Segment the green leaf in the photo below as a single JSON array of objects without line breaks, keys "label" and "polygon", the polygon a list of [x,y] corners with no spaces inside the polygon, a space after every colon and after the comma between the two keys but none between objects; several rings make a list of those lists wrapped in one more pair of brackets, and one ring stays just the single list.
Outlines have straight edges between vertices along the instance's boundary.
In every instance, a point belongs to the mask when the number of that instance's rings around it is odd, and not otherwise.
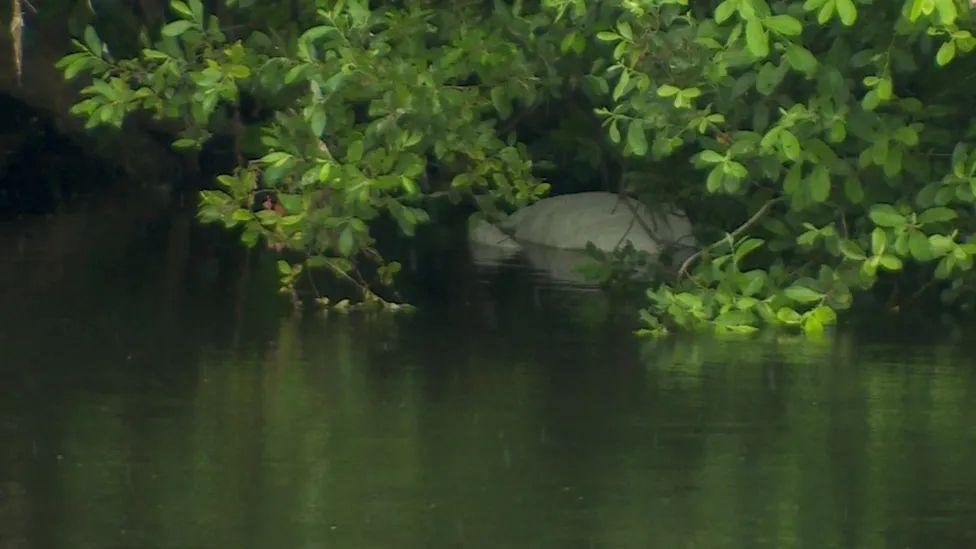
[{"label": "green leaf", "polygon": [[853,1],[854,0],[834,0],[837,12],[843,24],[847,26],[851,26],[855,23],[857,16],[857,9]]},{"label": "green leaf", "polygon": [[[571,51],[576,49],[576,40],[581,37],[577,32],[573,31],[565,35],[560,44],[560,51],[565,54],[569,53]],[[585,48],[585,41],[584,46]]]},{"label": "green leaf", "polygon": [[839,249],[844,256],[853,260],[863,260],[867,257],[864,251],[856,242],[849,240],[842,240],[839,244]]},{"label": "green leaf", "polygon": [[872,232],[871,236],[872,248],[872,253],[879,256],[883,254],[886,248],[887,242],[887,234],[882,228],[875,228]]},{"label": "green leaf", "polygon": [[816,240],[819,235],[818,231],[811,230],[803,233],[799,235],[796,239],[797,244],[804,246],[812,246]]},{"label": "green leaf", "polygon": [[756,89],[764,95],[770,95],[781,82],[785,75],[785,71],[780,70],[777,66],[772,63],[766,62],[760,69],[757,75],[756,82]]},{"label": "green leaf", "polygon": [[907,222],[907,218],[898,212],[893,206],[886,204],[880,204],[872,207],[869,213],[870,219],[877,225],[883,227],[903,227]]},{"label": "green leaf", "polygon": [[327,162],[323,162],[321,166],[318,176],[319,181],[324,183],[328,181],[330,177],[331,173],[331,167],[332,169],[331,163]]},{"label": "green leaf", "polygon": [[[780,140],[783,153],[790,160],[795,161],[800,158],[800,143],[793,133],[788,130],[783,130],[780,134]],[[828,193],[829,191],[829,180],[828,182]]]},{"label": "green leaf", "polygon": [[819,334],[824,331],[823,323],[816,317],[812,315],[807,315],[803,321],[803,330],[805,334],[812,335]]},{"label": "green leaf", "polygon": [[747,21],[746,28],[746,35],[747,47],[751,54],[758,58],[765,58],[769,53],[769,43],[768,36],[761,21],[757,18],[753,18]]},{"label": "green leaf", "polygon": [[919,230],[912,230],[909,234],[909,247],[912,257],[919,261],[928,261],[934,258],[934,250],[927,236]]},{"label": "green leaf", "polygon": [[260,158],[257,162],[278,166],[282,165],[289,160],[293,158],[291,154],[280,151],[273,151]]},{"label": "green leaf", "polygon": [[419,194],[420,190],[417,184],[412,180],[404,176],[405,177],[401,177],[401,186],[406,194],[410,196],[414,196]]},{"label": "green leaf", "polygon": [[870,90],[872,91],[867,92],[862,100],[862,106],[865,110],[869,111],[873,111],[880,103],[880,98],[875,90]]},{"label": "green leaf", "polygon": [[639,120],[632,120],[629,124],[627,138],[628,143],[633,153],[637,156],[643,156],[647,153],[648,145],[644,128],[642,122]]},{"label": "green leaf", "polygon": [[847,130],[845,122],[841,120],[836,120],[831,126],[828,137],[832,143],[842,143],[847,138]]},{"label": "green leaf", "polygon": [[169,23],[161,29],[161,34],[166,37],[178,37],[195,25],[192,22],[184,20],[180,20]]},{"label": "green leaf", "polygon": [[234,78],[239,80],[248,78],[251,74],[250,68],[244,65],[232,64],[225,66],[225,73]]},{"label": "green leaf", "polygon": [[340,234],[338,242],[338,250],[341,255],[348,258],[352,253],[355,242],[354,235],[351,227],[346,226]]},{"label": "green leaf", "polygon": [[845,181],[845,186],[844,190],[846,196],[852,203],[857,204],[861,203],[864,199],[864,193],[863,188],[859,180],[855,177],[848,177]]},{"label": "green leaf", "polygon": [[92,53],[98,57],[101,57],[103,52],[103,45],[94,28],[90,26],[87,26],[84,31],[85,44]]},{"label": "green leaf", "polygon": [[632,29],[630,25],[627,21],[621,21],[617,23],[617,28],[621,36],[625,39],[629,41],[633,41],[633,33]]},{"label": "green leaf", "polygon": [[700,158],[705,162],[712,164],[720,163],[725,161],[725,157],[719,153],[715,151],[711,150],[707,150],[700,152]]},{"label": "green leaf", "polygon": [[146,48],[142,50],[142,56],[147,59],[158,60],[166,60],[171,59],[170,55],[164,52],[158,50]]},{"label": "green leaf", "polygon": [[284,80],[284,84],[291,84],[295,82],[306,73],[306,72],[313,66],[307,63],[301,63],[291,68],[285,75]]},{"label": "green leaf", "polygon": [[352,163],[358,163],[362,159],[364,151],[364,144],[362,140],[356,140],[351,143],[347,149],[346,154],[346,161]]},{"label": "green leaf", "polygon": [[283,226],[292,226],[296,225],[300,223],[304,220],[305,216],[302,214],[295,214],[293,215],[287,215],[282,217],[281,224]]},{"label": "green leaf", "polygon": [[748,170],[740,163],[731,160],[724,162],[722,167],[724,172],[737,180],[740,180],[744,178],[748,175]]},{"label": "green leaf", "polygon": [[918,216],[918,222],[923,225],[935,223],[939,223],[951,221],[959,217],[955,210],[945,207],[934,207],[925,211]]},{"label": "green leaf", "polygon": [[743,273],[743,283],[739,285],[742,289],[742,294],[746,296],[752,296],[761,291],[766,281],[766,274],[762,271],[751,271],[747,273]]},{"label": "green leaf", "polygon": [[736,263],[740,262],[749,254],[762,246],[766,242],[762,239],[754,238],[749,238],[737,246],[733,255]]},{"label": "green leaf", "polygon": [[319,26],[311,27],[302,34],[299,38],[299,42],[303,42],[310,43],[320,39],[336,31],[335,27],[328,25],[321,25]]},{"label": "green leaf", "polygon": [[279,193],[277,196],[278,200],[287,212],[296,212],[302,210],[302,196],[291,194]]},{"label": "green leaf", "polygon": [[823,298],[823,294],[812,289],[801,285],[795,285],[784,290],[784,294],[790,299],[799,303],[810,303],[819,301]]},{"label": "green leaf", "polygon": [[607,31],[601,31],[603,32],[598,32],[596,36],[598,40],[610,42],[619,41],[622,37],[616,33]]},{"label": "green leaf", "polygon": [[835,0],[826,0],[822,5],[818,14],[817,20],[819,24],[824,25],[829,21],[833,14],[836,5]]},{"label": "green leaf", "polygon": [[251,224],[241,234],[241,242],[248,248],[254,248],[260,238],[261,233],[256,224]]},{"label": "green leaf", "polygon": [[55,64],[55,68],[62,69],[71,64],[77,61],[83,59],[87,59],[91,56],[86,52],[76,52],[65,56],[58,60]]},{"label": "green leaf", "polygon": [[907,232],[903,233],[896,233],[893,249],[895,254],[899,256],[910,256],[909,243],[909,236]]},{"label": "green leaf", "polygon": [[272,226],[277,224],[280,218],[277,213],[273,210],[261,210],[255,214],[261,224],[267,226]]},{"label": "green leaf", "polygon": [[500,86],[496,86],[491,89],[490,96],[492,104],[498,113],[504,118],[508,118],[512,113],[511,103],[504,88]]},{"label": "green leaf", "polygon": [[171,145],[174,149],[181,150],[187,150],[196,148],[200,145],[197,140],[186,138],[182,138],[174,141]]},{"label": "green leaf", "polygon": [[883,78],[878,81],[875,91],[879,99],[886,101],[891,99],[893,95],[893,81],[889,78]]},{"label": "green leaf", "polygon": [[324,267],[328,265],[330,260],[326,257],[321,255],[314,255],[316,256],[311,256],[306,259],[305,264],[311,269],[318,269]]},{"label": "green leaf", "polygon": [[837,319],[837,315],[833,308],[826,305],[820,305],[811,311],[810,315],[817,319],[824,325],[831,325],[835,323]]},{"label": "green leaf", "polygon": [[769,29],[780,34],[787,36],[796,36],[802,33],[802,27],[801,22],[789,15],[775,15],[763,19],[763,24]]},{"label": "green leaf", "polygon": [[717,24],[721,24],[730,18],[732,14],[736,12],[738,5],[737,0],[725,0],[715,8],[714,19]]},{"label": "green leaf", "polygon": [[826,201],[830,194],[831,187],[830,176],[826,167],[822,165],[817,165],[809,177],[808,183],[811,198],[817,202],[822,202]]},{"label": "green leaf", "polygon": [[93,66],[97,61],[93,58],[86,55],[86,56],[71,63],[64,68],[64,76],[65,80],[70,80],[77,76],[82,71]]},{"label": "green leaf", "polygon": [[[911,5],[909,9],[908,17],[910,21],[914,22],[921,16],[924,4],[926,0],[911,0]],[[928,0],[929,4],[933,4],[931,0]]]},{"label": "green leaf", "polygon": [[802,320],[801,315],[792,308],[784,307],[778,310],[775,317],[781,322],[788,325],[799,325]]},{"label": "green leaf", "polygon": [[710,172],[706,180],[706,188],[708,191],[713,193],[718,191],[721,187],[724,179],[723,172],[721,165],[716,165]]},{"label": "green leaf", "polygon": [[919,142],[919,137],[917,132],[910,127],[906,126],[897,129],[893,134],[893,137],[900,142],[910,147],[916,146]]},{"label": "green leaf", "polygon": [[330,261],[330,266],[337,270],[341,272],[348,272],[352,270],[353,264],[348,260],[344,258],[331,258]]},{"label": "green leaf", "polygon": [[818,62],[815,56],[807,49],[799,45],[793,44],[788,44],[785,54],[788,62],[795,70],[808,74],[814,73],[818,66]]},{"label": "green leaf", "polygon": [[785,192],[789,195],[794,195],[800,188],[802,180],[802,164],[796,163],[787,173],[784,178],[783,185],[784,192]]},{"label": "green leaf", "polygon": [[936,56],[936,61],[939,66],[944,66],[951,62],[955,56],[956,50],[955,42],[951,40],[950,41],[943,43],[939,49]]},{"label": "green leaf", "polygon": [[170,2],[170,6],[173,11],[182,17],[192,20],[194,16],[191,10],[187,4],[179,0],[173,0]]},{"label": "green leaf", "polygon": [[902,269],[903,265],[902,260],[897,257],[893,255],[886,255],[881,257],[879,262],[880,266],[886,270],[891,271],[898,271]]},{"label": "green leaf", "polygon": [[189,0],[189,5],[192,12],[192,16],[196,21],[200,23],[204,22],[204,9],[203,4],[201,0]]},{"label": "green leaf", "polygon": [[935,3],[939,13],[940,22],[944,25],[952,25],[956,20],[958,13],[955,3],[955,0],[936,0]]},{"label": "green leaf", "polygon": [[611,97],[615,100],[619,100],[629,89],[630,79],[630,71],[624,70],[621,74],[617,84],[614,89]]},{"label": "green leaf", "polygon": [[310,124],[310,128],[313,134],[317,137],[321,136],[324,130],[327,120],[325,108],[316,108],[311,117]]},{"label": "green leaf", "polygon": [[952,256],[945,256],[939,263],[934,273],[936,278],[941,279],[948,279],[956,262]]},{"label": "green leaf", "polygon": [[680,89],[674,86],[665,84],[660,86],[657,91],[657,95],[661,97],[670,97],[676,95],[680,92]]},{"label": "green leaf", "polygon": [[940,255],[944,255],[950,253],[955,246],[954,239],[948,236],[936,234],[931,236],[929,240],[934,252]]}]

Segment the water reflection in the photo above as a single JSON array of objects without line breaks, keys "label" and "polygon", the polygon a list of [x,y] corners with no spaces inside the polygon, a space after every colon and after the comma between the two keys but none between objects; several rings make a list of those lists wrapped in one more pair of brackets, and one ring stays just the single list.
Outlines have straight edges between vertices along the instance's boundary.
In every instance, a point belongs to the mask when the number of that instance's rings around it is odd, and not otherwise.
[{"label": "water reflection", "polygon": [[976,544],[975,379],[964,341],[845,333],[820,342],[784,337],[724,340],[694,335],[641,346],[611,321],[615,308],[599,295],[522,283],[535,277],[515,270],[474,271],[452,258],[414,283],[416,289],[448,279],[415,317],[379,321],[313,315],[293,317],[262,290],[275,276],[265,259],[222,255],[199,230],[173,222],[141,234],[121,223],[117,242],[94,248],[83,243],[53,259],[27,261],[4,255],[5,289],[0,301],[0,547],[796,547],[961,547]]}]

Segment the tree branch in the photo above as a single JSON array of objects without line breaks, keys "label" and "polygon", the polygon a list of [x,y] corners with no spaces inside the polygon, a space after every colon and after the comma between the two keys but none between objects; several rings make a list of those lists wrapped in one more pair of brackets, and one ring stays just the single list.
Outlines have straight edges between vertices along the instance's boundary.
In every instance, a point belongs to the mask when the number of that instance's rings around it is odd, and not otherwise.
[{"label": "tree branch", "polygon": [[679,280],[684,276],[688,275],[688,269],[699,259],[706,253],[723,244],[729,241],[733,241],[739,236],[754,225],[776,204],[784,200],[784,197],[778,197],[769,200],[765,203],[745,222],[723,238],[701,249],[687,258],[682,264],[678,272],[678,278]]},{"label": "tree branch", "polygon": [[644,220],[637,209],[631,201],[629,196],[623,191],[621,183],[621,187],[618,191],[618,202],[623,202],[629,209],[633,216],[630,227],[628,227],[627,231],[618,243],[618,247],[629,232],[635,220],[639,224],[649,238],[662,249],[666,246],[656,235],[654,231]]}]

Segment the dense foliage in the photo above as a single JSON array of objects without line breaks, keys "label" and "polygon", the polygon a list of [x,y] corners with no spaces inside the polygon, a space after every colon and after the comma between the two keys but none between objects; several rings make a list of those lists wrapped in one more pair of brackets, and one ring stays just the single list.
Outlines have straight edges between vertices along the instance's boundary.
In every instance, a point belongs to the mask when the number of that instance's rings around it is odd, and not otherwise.
[{"label": "dense foliage", "polygon": [[[388,216],[409,236],[425,220],[430,199],[472,200],[488,217],[543,196],[550,187],[541,181],[546,164],[567,156],[590,165],[594,179],[611,165],[620,190],[654,204],[677,203],[692,213],[708,245],[685,261],[671,279],[653,283],[641,333],[660,334],[674,326],[748,332],[762,325],[786,325],[817,333],[852,305],[853,295],[884,292],[892,305],[936,291],[945,302],[967,307],[973,296],[976,158],[966,82],[973,74],[968,54],[976,45],[970,4],[960,0],[807,0],[803,2],[752,0],[544,0],[540,2],[316,0],[283,4],[233,0],[206,8],[199,0],[172,0],[169,20],[147,29],[130,56],[116,53],[89,27],[60,65],[68,78],[93,75],[75,112],[95,125],[121,125],[129,112],[146,111],[179,127],[173,147],[193,150],[222,135],[234,140],[238,167],[218,178],[219,188],[201,193],[200,217],[238,228],[246,245],[264,244],[283,253],[280,270],[283,287],[294,296],[300,273],[324,268],[358,288],[364,304],[396,307],[376,295],[400,267],[377,253],[370,222]],[[556,130],[523,129],[540,108],[565,115],[545,120]]]}]

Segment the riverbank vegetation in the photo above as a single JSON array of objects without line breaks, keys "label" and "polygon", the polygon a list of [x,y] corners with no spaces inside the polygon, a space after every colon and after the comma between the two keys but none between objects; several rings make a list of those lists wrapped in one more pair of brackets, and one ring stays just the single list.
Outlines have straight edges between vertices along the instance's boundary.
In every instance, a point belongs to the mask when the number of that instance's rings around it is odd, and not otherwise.
[{"label": "riverbank vegetation", "polygon": [[922,299],[965,310],[973,306],[976,206],[976,156],[968,85],[974,73],[973,7],[961,0],[854,1],[681,0],[403,1],[329,0],[268,3],[238,0],[215,2],[172,0],[165,10],[144,13],[134,31],[104,28],[105,13],[79,32],[72,51],[58,63],[67,79],[84,83],[74,112],[90,127],[119,127],[150,116],[169,132],[172,147],[189,155],[222,145],[233,159],[200,198],[199,217],[239,232],[246,246],[266,246],[282,254],[279,267],[282,290],[298,302],[310,271],[326,271],[354,288],[354,302],[316,294],[320,307],[398,307],[394,285],[399,263],[378,253],[373,229],[378,219],[392,220],[406,236],[428,221],[432,203],[465,203],[490,219],[551,193],[600,188],[631,195],[650,205],[675,204],[692,216],[704,245],[667,277],[649,281],[640,334],[657,336],[676,328],[750,332],[768,324],[819,333],[863,295],[898,310]]}]

